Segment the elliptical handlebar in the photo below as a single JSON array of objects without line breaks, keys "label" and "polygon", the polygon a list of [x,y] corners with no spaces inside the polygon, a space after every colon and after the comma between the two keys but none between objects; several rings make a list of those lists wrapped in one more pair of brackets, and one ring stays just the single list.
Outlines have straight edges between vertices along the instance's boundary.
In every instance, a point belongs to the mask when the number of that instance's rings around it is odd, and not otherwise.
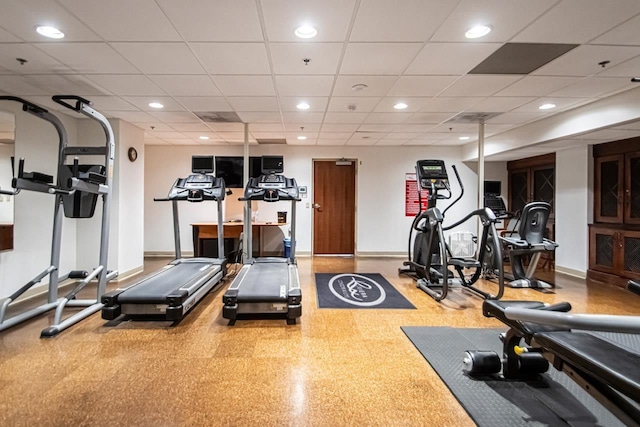
[{"label": "elliptical handlebar", "polygon": [[[455,165],[451,165],[452,168],[454,172],[459,185],[460,185],[461,190],[460,194],[450,205],[446,207],[442,213],[443,218],[444,217],[447,211],[454,205],[463,197],[464,193],[464,187],[456,167]],[[447,186],[449,190],[449,197],[447,198],[451,198],[451,191],[448,185]]]},{"label": "elliptical handlebar", "polygon": [[[71,95],[54,95],[52,98],[53,101],[68,108],[76,111],[80,111],[82,107],[82,104],[91,105],[91,101],[88,100],[79,96]],[[76,100],[75,106],[74,106],[64,101],[67,100]]]}]

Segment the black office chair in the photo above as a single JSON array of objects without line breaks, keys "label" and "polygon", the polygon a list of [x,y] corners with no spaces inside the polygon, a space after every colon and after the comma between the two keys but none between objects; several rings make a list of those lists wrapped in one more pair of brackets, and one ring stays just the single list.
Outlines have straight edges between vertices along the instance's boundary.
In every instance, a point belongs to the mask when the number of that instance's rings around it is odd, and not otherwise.
[{"label": "black office chair", "polygon": [[[557,243],[544,237],[551,210],[550,204],[546,202],[531,202],[524,207],[518,225],[517,234],[501,237],[510,261],[513,276],[513,280],[508,283],[509,286],[516,288],[551,288],[552,284],[533,278],[539,260],[542,254],[552,252],[558,247]],[[530,256],[530,262],[525,272],[524,260]]]}]

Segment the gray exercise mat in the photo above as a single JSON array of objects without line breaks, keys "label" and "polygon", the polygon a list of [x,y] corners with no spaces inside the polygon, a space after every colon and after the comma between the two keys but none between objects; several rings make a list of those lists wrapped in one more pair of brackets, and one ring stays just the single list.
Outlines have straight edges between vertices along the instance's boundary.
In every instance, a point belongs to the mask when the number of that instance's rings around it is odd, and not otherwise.
[{"label": "gray exercise mat", "polygon": [[[507,329],[479,329],[475,328],[463,329],[447,327],[401,327],[403,331],[438,374],[476,423],[480,426],[557,426],[561,425],[580,426],[624,426],[619,420],[563,373],[551,367],[542,380],[525,382],[521,381],[506,381],[499,378],[483,380],[472,379],[462,372],[462,363],[464,352],[468,350],[492,350],[502,354],[502,343],[497,336]],[[597,335],[636,351],[640,351],[640,336],[636,335],[609,333],[594,333]]]}]

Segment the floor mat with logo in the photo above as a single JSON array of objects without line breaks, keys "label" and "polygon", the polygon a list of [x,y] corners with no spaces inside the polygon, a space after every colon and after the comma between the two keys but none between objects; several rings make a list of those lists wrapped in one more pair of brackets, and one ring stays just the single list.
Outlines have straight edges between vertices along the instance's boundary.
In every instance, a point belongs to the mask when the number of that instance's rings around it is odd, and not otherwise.
[{"label": "floor mat with logo", "polygon": [[315,278],[319,308],[360,308],[411,309],[415,309],[414,305],[410,302],[387,281],[381,274],[375,273],[316,273]]}]

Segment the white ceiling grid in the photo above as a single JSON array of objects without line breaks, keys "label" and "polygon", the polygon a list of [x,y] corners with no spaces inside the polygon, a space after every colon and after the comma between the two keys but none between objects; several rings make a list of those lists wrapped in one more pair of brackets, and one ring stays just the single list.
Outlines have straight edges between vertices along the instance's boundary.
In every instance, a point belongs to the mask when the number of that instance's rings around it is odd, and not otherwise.
[{"label": "white ceiling grid", "polygon": [[[503,113],[487,121],[487,135],[502,132],[636,87],[629,79],[640,75],[640,3],[636,0],[461,0],[404,0],[398,3],[385,0],[125,0],[4,0],[0,17],[0,92],[28,98],[49,108],[58,109],[48,98],[57,93],[72,93],[89,98],[105,115],[129,121],[146,130],[146,144],[237,144],[243,141],[242,125],[202,122],[194,112],[236,112],[242,121],[250,123],[251,138],[286,138],[288,145],[459,145],[476,139],[476,125],[447,122],[460,113]],[[581,45],[527,75],[474,75],[466,74],[507,42],[575,43]],[[466,40],[463,32],[478,22],[491,24],[493,31],[481,40]],[[44,39],[33,30],[36,25],[51,24],[66,32],[63,40]],[[294,29],[302,23],[312,23],[318,30],[317,37],[304,41],[294,36]],[[599,136],[640,134],[638,127],[626,128]],[[540,111],[537,107],[547,101],[558,105],[554,110]],[[165,105],[161,112],[147,106],[152,100]],[[302,100],[311,106],[304,112],[295,107]],[[400,112],[393,108],[398,101],[409,105]],[[362,91],[352,89],[357,84],[367,85]],[[28,59],[23,66],[15,58]]]}]

